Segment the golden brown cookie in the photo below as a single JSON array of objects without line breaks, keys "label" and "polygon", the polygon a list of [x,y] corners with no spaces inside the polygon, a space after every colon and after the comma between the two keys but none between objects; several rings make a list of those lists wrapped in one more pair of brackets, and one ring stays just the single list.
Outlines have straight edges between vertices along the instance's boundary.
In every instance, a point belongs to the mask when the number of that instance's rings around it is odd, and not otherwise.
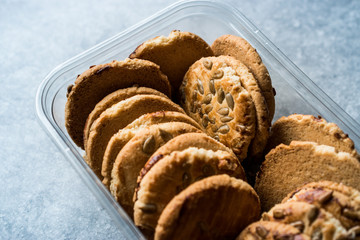
[{"label": "golden brown cookie", "polygon": [[84,129],[84,149],[86,149],[86,146],[88,137],[90,130],[90,128],[93,123],[100,115],[100,114],[108,108],[117,103],[121,101],[136,95],[144,95],[142,94],[151,95],[157,95],[163,97],[168,97],[166,95],[156,90],[150,88],[142,87],[129,87],[131,88],[120,89],[112,93],[111,93],[104,98],[98,103],[96,105],[92,111],[89,115],[86,121]]},{"label": "golden brown cookie", "polygon": [[224,174],[208,177],[194,183],[174,197],[166,206],[161,215],[156,227],[155,240],[172,239],[233,239],[249,224],[257,220],[260,212],[260,203],[257,195],[250,185],[243,181]]},{"label": "golden brown cookie", "polygon": [[249,42],[242,38],[238,36],[230,35],[223,35],[214,41],[211,47],[214,52],[215,56],[228,55],[233,57],[240,61],[250,69],[256,80],[265,98],[269,111],[269,119],[270,123],[273,118],[275,111],[275,104],[274,91],[272,85],[271,79],[267,69],[262,60],[256,49],[251,46]]},{"label": "golden brown cookie", "polygon": [[101,173],[103,177],[103,184],[108,187],[110,186],[111,176],[111,172],[116,158],[121,149],[125,146],[126,143],[130,141],[140,129],[147,127],[151,125],[169,122],[182,122],[187,123],[199,129],[201,129],[199,125],[191,118],[185,114],[179,112],[167,111],[161,111],[159,112],[148,113],[141,116],[124,128],[119,130],[117,133],[112,136],[108,143],[105,151],[103,160]]},{"label": "golden brown cookie", "polygon": [[163,123],[149,126],[138,131],[135,135],[121,150],[117,156],[112,171],[111,176],[112,178],[110,188],[111,193],[129,215],[131,218],[133,215],[133,201],[134,191],[137,185],[137,178],[141,170],[151,155],[160,147],[172,138],[185,133],[192,132],[201,132],[200,130],[186,123],[180,122],[172,122],[170,123]]},{"label": "golden brown cookie", "polygon": [[319,182],[313,182],[305,185],[288,194],[281,203],[297,201],[302,202],[306,202],[315,205],[324,209],[330,213],[337,218],[346,229],[350,229],[357,226],[360,226],[360,192],[346,185],[333,182],[329,181],[323,181]]},{"label": "golden brown cookie", "polygon": [[332,146],[339,151],[347,152],[357,157],[357,155],[353,141],[334,123],[329,123],[324,119],[320,117],[317,118],[311,115],[293,114],[292,115],[278,119],[272,126],[270,136],[268,143],[267,149],[271,149],[282,143],[288,145],[292,140],[301,141],[312,141],[319,144]]},{"label": "golden brown cookie", "polygon": [[182,99],[181,103],[185,111],[196,120],[203,125],[209,135],[220,140],[225,145],[232,149],[242,161],[246,157],[249,148],[249,155],[256,155],[261,154],[264,148],[268,137],[269,129],[268,113],[266,104],[264,98],[256,81],[246,66],[239,61],[229,56],[213,57],[203,58],[192,65],[186,74],[180,90],[182,94]]},{"label": "golden brown cookie", "polygon": [[313,142],[292,141],[290,145],[281,144],[267,154],[258,174],[257,173],[255,188],[261,199],[263,210],[269,210],[274,204],[278,203],[291,191],[307,183],[317,181],[327,180],[342,183],[358,190],[360,189],[360,165],[359,161],[348,153],[342,152],[338,152],[332,147],[324,145],[319,145]]},{"label": "golden brown cookie", "polygon": [[313,238],[317,237],[324,240],[340,239],[341,236],[343,240],[346,239],[348,233],[338,220],[330,213],[321,208],[311,204],[304,202],[288,202],[275,205],[269,212],[263,213],[262,219],[268,221],[274,221],[289,224],[299,229],[300,232],[305,234]]},{"label": "golden brown cookie", "polygon": [[110,63],[94,66],[77,77],[74,85],[68,88],[67,102],[65,108],[65,125],[70,136],[78,146],[83,147],[83,136],[85,123],[90,113],[99,101],[109,94],[119,89],[126,88],[136,85],[152,88],[157,90],[169,96],[171,92],[171,88],[166,76],[161,72],[159,66],[149,61],[136,59],[135,60],[127,59],[123,61],[114,61]]},{"label": "golden brown cookie", "polygon": [[310,237],[306,235],[301,233],[298,229],[290,225],[277,222],[263,221],[258,221],[251,224],[242,231],[240,235],[235,240],[258,240],[262,239],[267,240],[310,240]]},{"label": "golden brown cookie", "polygon": [[216,151],[219,150],[223,151],[227,151],[232,154],[233,154],[232,150],[226,147],[226,146],[203,133],[187,133],[176,137],[167,142],[166,144],[161,147],[150,157],[148,161],[152,161],[153,158],[157,158],[160,156],[170,155],[174,151],[181,151],[186,149],[190,147],[202,148],[203,149]]},{"label": "golden brown cookie", "polygon": [[[140,173],[138,181],[138,187],[135,193],[134,218],[135,225],[146,229],[155,230],[156,225],[162,211],[170,200],[189,185],[194,182],[212,175],[225,174],[241,179],[245,180],[245,173],[238,159],[232,154],[226,151],[214,151],[191,147],[181,151],[175,151],[169,155],[165,156],[160,155],[147,163]],[[153,211],[147,211],[149,207],[153,208]]]},{"label": "golden brown cookie", "polygon": [[161,111],[176,111],[184,113],[181,108],[170,100],[170,99],[154,95],[137,95],[120,102],[105,110],[100,116],[92,125],[87,143],[86,153],[87,157],[87,162],[97,176],[102,180],[101,171],[102,163],[107,144],[112,136],[121,129],[125,127],[137,118],[146,113]]},{"label": "golden brown cookie", "polygon": [[133,58],[137,58],[149,60],[159,65],[163,73],[167,75],[173,90],[173,94],[176,100],[177,91],[180,86],[184,76],[189,67],[196,61],[202,57],[213,56],[213,53],[209,45],[202,39],[193,33],[174,30],[170,33],[168,37],[160,36],[146,41],[136,48],[134,52],[128,57]]}]

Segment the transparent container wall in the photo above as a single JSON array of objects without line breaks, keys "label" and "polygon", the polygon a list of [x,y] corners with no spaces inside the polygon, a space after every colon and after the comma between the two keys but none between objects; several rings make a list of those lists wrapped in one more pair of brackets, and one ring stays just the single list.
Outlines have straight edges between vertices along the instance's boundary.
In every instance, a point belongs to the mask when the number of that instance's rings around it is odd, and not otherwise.
[{"label": "transparent container wall", "polygon": [[282,116],[297,113],[319,115],[323,117],[328,121],[337,123],[354,141],[358,149],[360,144],[359,132],[360,126],[340,108],[327,96],[304,74],[291,62],[252,24],[237,10],[221,3],[205,1],[190,1],[177,3],[102,43],[64,63],[52,71],[40,85],[37,96],[37,111],[39,119],[56,144],[72,164],[86,184],[109,212],[127,239],[141,238],[141,235],[101,183],[92,172],[82,159],[84,152],[72,142],[66,131],[64,121],[64,114],[67,86],[74,83],[77,76],[92,65],[106,63],[115,60],[123,60],[140,44],[144,41],[159,35],[167,35],[174,29],[196,33],[210,44],[218,37],[225,34],[231,34],[241,36],[248,40],[257,50],[261,56],[270,73],[276,93],[276,113],[273,121]]}]

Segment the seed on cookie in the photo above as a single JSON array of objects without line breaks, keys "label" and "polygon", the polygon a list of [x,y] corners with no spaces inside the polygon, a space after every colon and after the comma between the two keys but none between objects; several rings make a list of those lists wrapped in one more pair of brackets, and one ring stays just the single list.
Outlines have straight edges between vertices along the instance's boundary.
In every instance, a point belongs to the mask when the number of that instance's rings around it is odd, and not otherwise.
[{"label": "seed on cookie", "polygon": [[143,152],[150,154],[154,152],[155,148],[155,139],[153,135],[151,135],[144,141],[143,146]]},{"label": "seed on cookie", "polygon": [[207,114],[212,111],[213,107],[212,105],[206,105],[204,109],[205,113]]},{"label": "seed on cookie", "polygon": [[274,218],[279,219],[281,219],[285,217],[285,213],[283,209],[274,209],[273,214]]},{"label": "seed on cookie", "polygon": [[217,112],[221,115],[224,115],[225,116],[229,114],[229,108],[225,107],[222,107],[224,108],[220,108]]},{"label": "seed on cookie", "polygon": [[296,228],[301,232],[303,232],[303,231],[305,227],[304,222],[300,220],[298,221],[296,221],[289,224],[293,226]]},{"label": "seed on cookie", "polygon": [[209,84],[209,89],[212,94],[215,95],[216,93],[214,82],[214,79],[210,79]]},{"label": "seed on cookie", "polygon": [[220,121],[224,123],[229,122],[234,119],[233,117],[229,116],[223,116],[225,117],[221,117],[220,120]]},{"label": "seed on cookie", "polygon": [[202,82],[199,80],[201,79],[197,79],[197,87],[200,93],[200,94],[204,94],[204,90]]},{"label": "seed on cookie", "polygon": [[207,94],[203,100],[204,105],[205,104],[209,104],[211,102],[212,98],[212,94],[210,93],[208,94]]},{"label": "seed on cookie", "polygon": [[212,64],[212,61],[206,58],[204,58],[203,60],[202,58],[202,62],[204,66],[204,67],[210,70],[211,70],[213,62]]},{"label": "seed on cookie", "polygon": [[218,132],[222,134],[224,134],[228,133],[230,129],[228,125],[224,124],[225,125],[220,126],[217,131]]},{"label": "seed on cookie", "polygon": [[351,219],[356,220],[360,220],[360,212],[354,211],[348,208],[345,208],[343,211],[344,216],[345,216]]},{"label": "seed on cookie", "polygon": [[333,196],[333,191],[329,191],[327,192],[318,199],[320,200],[318,200],[320,204],[324,204],[331,200],[331,199]]},{"label": "seed on cookie", "polygon": [[234,108],[234,101],[233,96],[229,93],[227,93],[225,97],[226,99],[226,101],[229,107],[233,110]]},{"label": "seed on cookie", "polygon": [[205,129],[208,125],[208,118],[203,118],[202,121],[202,125]]},{"label": "seed on cookie", "polygon": [[308,219],[311,224],[318,216],[320,212],[319,208],[315,206],[313,206],[310,210],[308,214]]},{"label": "seed on cookie", "polygon": [[218,97],[217,100],[219,104],[220,102],[220,105],[223,101],[225,97],[225,94],[222,88],[220,87],[217,92]]},{"label": "seed on cookie", "polygon": [[260,225],[256,227],[256,233],[262,238],[266,238],[267,234],[268,234],[268,230],[266,230],[266,228],[261,225]]},{"label": "seed on cookie", "polygon": [[140,203],[138,207],[139,207],[139,209],[145,213],[151,214],[149,213],[155,213],[157,210],[157,206],[154,204],[146,203],[148,204]]},{"label": "seed on cookie", "polygon": [[219,69],[215,71],[213,75],[213,78],[218,79],[222,78],[224,75],[224,73],[222,69]]},{"label": "seed on cookie", "polygon": [[170,133],[160,128],[159,127],[159,132],[162,139],[167,142],[168,141],[173,138],[173,135]]}]

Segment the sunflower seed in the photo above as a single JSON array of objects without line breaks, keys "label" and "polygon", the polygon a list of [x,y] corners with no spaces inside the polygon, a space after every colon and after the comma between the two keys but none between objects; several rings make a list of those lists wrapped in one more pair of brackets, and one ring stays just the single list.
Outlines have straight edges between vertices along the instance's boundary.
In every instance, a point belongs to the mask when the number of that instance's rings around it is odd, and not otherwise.
[{"label": "sunflower seed", "polygon": [[204,58],[203,60],[202,58],[202,62],[204,66],[204,67],[210,70],[211,70],[213,62],[212,64],[212,61],[206,58]]},{"label": "sunflower seed", "polygon": [[204,94],[204,90],[202,82],[201,83],[200,79],[197,79],[197,86],[200,93],[200,94]]},{"label": "sunflower seed", "polygon": [[223,101],[225,97],[225,94],[222,88],[220,87],[217,92],[218,96],[217,100],[219,104],[220,102],[220,105]]},{"label": "sunflower seed", "polygon": [[215,71],[213,75],[213,76],[215,79],[219,79],[223,77],[224,73],[222,69],[219,69]]},{"label": "sunflower seed", "polygon": [[211,128],[214,133],[217,132],[218,128],[216,125],[212,125]]},{"label": "sunflower seed", "polygon": [[261,225],[260,225],[256,227],[256,231],[257,235],[258,235],[262,238],[266,238],[267,234],[268,234],[268,230],[264,229],[266,228]]},{"label": "sunflower seed", "polygon": [[204,109],[205,113],[207,113],[207,114],[212,111],[213,107],[213,106],[210,105],[206,105]]},{"label": "sunflower seed", "polygon": [[[218,141],[220,142],[220,139],[218,135],[214,135],[214,137],[213,138]],[[214,132],[215,132],[215,131],[214,130]]]},{"label": "sunflower seed", "polygon": [[221,115],[224,115],[225,116],[229,114],[229,108],[225,107],[224,108],[220,108],[217,112],[218,113]]},{"label": "sunflower seed", "polygon": [[320,212],[319,208],[315,206],[313,206],[310,210],[308,214],[308,217],[310,224],[317,218]]},{"label": "sunflower seed", "polygon": [[212,78],[209,82],[209,89],[212,94],[215,95],[216,93],[214,82],[214,81]]},{"label": "sunflower seed", "polygon": [[305,227],[304,223],[301,221],[295,221],[297,222],[293,222],[289,224],[296,228],[301,232],[303,232],[303,231]]},{"label": "sunflower seed", "polygon": [[273,213],[273,217],[276,219],[281,219],[285,217],[285,214],[283,209],[274,209]]},{"label": "sunflower seed", "polygon": [[360,220],[360,212],[358,212],[351,210],[347,208],[346,207],[343,211],[344,216],[353,220]]},{"label": "sunflower seed", "polygon": [[319,201],[320,204],[324,204],[331,200],[331,199],[333,196],[333,191],[329,191],[331,192],[327,192],[320,197],[318,201]]},{"label": "sunflower seed", "polygon": [[157,206],[154,204],[147,203],[149,204],[147,204],[140,202],[139,201],[138,206],[142,212],[147,213],[155,213],[157,210]]},{"label": "sunflower seed", "polygon": [[220,126],[217,131],[222,134],[224,134],[228,133],[230,129],[228,125],[225,124],[225,125]]},{"label": "sunflower seed", "polygon": [[203,102],[205,104],[209,104],[211,102],[212,98],[212,94],[210,93],[208,94],[204,97]]},{"label": "sunflower seed", "polygon": [[229,93],[227,93],[225,97],[226,99],[226,101],[229,107],[233,110],[234,108],[234,100],[231,94]]},{"label": "sunflower seed", "polygon": [[205,118],[202,119],[202,124],[205,129],[208,125],[208,120]]},{"label": "sunflower seed", "polygon": [[146,154],[150,154],[154,152],[155,148],[155,139],[153,135],[149,135],[151,136],[147,137],[143,144],[143,149],[142,147],[143,152],[148,153]]},{"label": "sunflower seed", "polygon": [[225,116],[220,118],[221,122],[225,122],[223,123],[228,122],[234,119],[232,118],[234,117],[229,116]]},{"label": "sunflower seed", "polygon": [[173,137],[174,136],[170,133],[160,128],[159,130],[161,138],[166,142],[172,139]]}]

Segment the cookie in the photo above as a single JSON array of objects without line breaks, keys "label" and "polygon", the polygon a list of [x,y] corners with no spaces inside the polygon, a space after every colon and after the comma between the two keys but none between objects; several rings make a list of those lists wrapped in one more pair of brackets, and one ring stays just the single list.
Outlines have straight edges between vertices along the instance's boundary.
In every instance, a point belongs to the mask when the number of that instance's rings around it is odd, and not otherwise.
[{"label": "cookie", "polygon": [[324,209],[330,213],[339,220],[346,229],[350,229],[357,226],[360,226],[360,192],[346,185],[333,182],[329,181],[323,181],[319,182],[315,182],[307,184],[303,186],[288,194],[282,201],[282,203],[295,201],[302,202],[306,202],[315,205]]},{"label": "cookie", "polygon": [[192,65],[184,77],[184,81],[180,89],[182,95],[182,99],[181,103],[185,111],[196,120],[203,125],[209,135],[215,138],[233,150],[242,161],[247,156],[248,148],[251,156],[261,154],[268,138],[269,128],[268,113],[265,101],[260,89],[255,79],[246,66],[239,61],[229,56],[220,56],[214,57],[203,58]]},{"label": "cookie", "polygon": [[110,190],[112,194],[128,214],[131,218],[133,215],[133,201],[134,191],[137,185],[137,178],[141,170],[151,155],[160,147],[172,138],[184,133],[193,132],[201,132],[200,130],[186,123],[178,122],[171,122],[169,123],[164,123],[150,126],[146,128],[139,130],[135,135],[121,150],[117,156],[112,170],[111,177],[112,178],[110,186]]},{"label": "cookie", "polygon": [[129,87],[131,88],[120,89],[108,95],[104,98],[98,103],[96,105],[92,111],[89,115],[86,121],[84,129],[84,149],[86,149],[86,145],[90,130],[90,128],[93,123],[100,115],[100,114],[108,108],[117,103],[121,101],[136,95],[144,95],[142,94],[151,95],[157,95],[163,97],[168,97],[166,95],[156,90],[150,88],[142,87]]},{"label": "cookie", "polygon": [[109,187],[111,178],[111,173],[115,160],[117,156],[120,151],[131,138],[141,129],[151,125],[169,122],[182,122],[187,123],[197,128],[201,129],[199,125],[191,118],[184,114],[179,112],[165,111],[160,112],[148,113],[141,116],[135,120],[123,129],[120,129],[117,133],[112,136],[107,145],[104,155],[102,165],[102,171],[103,181],[102,181],[105,186]]},{"label": "cookie", "polygon": [[166,76],[160,71],[160,67],[154,63],[144,60],[135,60],[127,59],[123,61],[114,61],[110,63],[94,66],[80,75],[79,75],[74,84],[68,87],[67,102],[65,108],[65,126],[70,136],[78,146],[83,147],[83,139],[84,127],[88,116],[99,101],[109,94],[119,89],[126,88],[136,85],[152,88],[161,92],[168,96],[171,94],[171,88]]},{"label": "cookie", "polygon": [[227,151],[232,154],[233,154],[232,150],[228,148],[224,145],[203,133],[187,133],[176,137],[167,142],[166,144],[161,147],[150,157],[148,161],[152,161],[153,158],[158,158],[160,155],[163,156],[171,154],[174,151],[181,151],[191,147],[201,148],[207,150],[211,150],[216,151],[220,150],[223,151]]},{"label": "cookie", "polygon": [[214,41],[211,47],[216,57],[217,56],[224,55],[228,55],[233,57],[240,61],[250,69],[256,80],[265,98],[269,111],[269,119],[270,123],[273,118],[275,111],[275,104],[274,91],[269,73],[260,56],[254,48],[244,39],[238,36],[230,35],[223,35]]},{"label": "cookie", "polygon": [[160,36],[146,41],[136,48],[134,52],[128,58],[137,58],[149,60],[159,65],[162,72],[167,75],[171,85],[175,99],[184,76],[189,67],[196,61],[202,57],[213,56],[213,53],[209,45],[202,39],[193,33],[174,30],[170,33],[168,37]]},{"label": "cookie", "polygon": [[105,110],[100,116],[92,125],[87,143],[86,153],[87,157],[87,162],[97,176],[102,180],[101,171],[102,163],[107,144],[112,136],[120,129],[125,127],[137,118],[146,113],[161,111],[176,111],[184,113],[181,108],[170,100],[170,99],[154,95],[137,95],[120,102]]},{"label": "cookie", "polygon": [[265,161],[262,163],[261,168],[256,177],[255,188],[259,195],[262,203],[263,210],[269,210],[275,204],[280,202],[288,193],[301,186],[310,182],[326,180],[342,183],[358,190],[360,189],[360,165],[359,161],[348,153],[342,152],[338,152],[332,147],[311,142],[292,141],[289,145],[280,144],[274,149],[269,152],[265,157]]},{"label": "cookie", "polygon": [[[138,187],[135,192],[134,219],[134,223],[142,228],[149,229],[155,229],[159,217],[166,204],[176,195],[192,183],[209,176],[221,174],[228,174],[236,178],[245,179],[245,174],[243,169],[237,158],[228,152],[224,151],[214,151],[191,147],[181,151],[175,151],[169,155],[165,156],[160,155],[148,162],[141,171],[138,180]],[[153,211],[148,211],[149,207],[153,208]]]},{"label": "cookie", "polygon": [[260,239],[269,240],[310,240],[310,237],[306,235],[301,233],[298,229],[288,224],[285,224],[278,222],[262,221],[258,221],[253,223],[246,227],[236,239],[237,240],[256,240]]},{"label": "cookie", "polygon": [[329,145],[342,152],[347,152],[355,156],[357,155],[353,141],[334,123],[329,123],[324,119],[320,117],[317,118],[311,115],[293,114],[292,115],[278,119],[272,126],[270,136],[268,143],[267,149],[271,149],[282,143],[288,145],[292,140],[301,141],[312,141],[324,145]]},{"label": "cookie", "polygon": [[166,206],[162,213],[156,226],[155,237],[156,240],[170,239],[233,239],[249,224],[257,220],[260,212],[260,206],[259,199],[256,193],[250,185],[243,181],[224,174],[208,177],[194,183],[174,197]]},{"label": "cookie", "polygon": [[309,236],[313,239],[321,239],[325,240],[340,239],[346,239],[347,233],[346,229],[342,226],[340,222],[330,213],[321,208],[311,204],[304,202],[297,202],[288,202],[275,205],[270,211],[262,214],[262,219],[268,221],[274,221],[289,224],[299,229],[300,232],[305,234]]}]

